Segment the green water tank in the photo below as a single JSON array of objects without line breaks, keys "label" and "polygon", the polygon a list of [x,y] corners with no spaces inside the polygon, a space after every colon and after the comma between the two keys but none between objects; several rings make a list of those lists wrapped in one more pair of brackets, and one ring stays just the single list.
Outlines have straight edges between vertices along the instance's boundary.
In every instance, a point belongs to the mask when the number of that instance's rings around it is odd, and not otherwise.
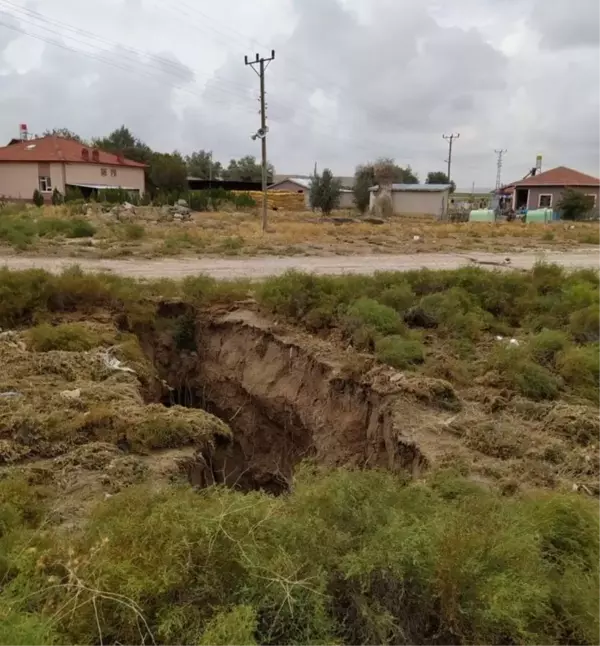
[{"label": "green water tank", "polygon": [[528,223],[532,222],[537,223],[545,223],[552,222],[553,218],[553,213],[552,209],[548,208],[541,208],[537,209],[532,209],[527,211],[526,218],[526,222]]},{"label": "green water tank", "polygon": [[469,215],[469,222],[495,222],[495,217],[493,209],[477,209],[471,211]]}]

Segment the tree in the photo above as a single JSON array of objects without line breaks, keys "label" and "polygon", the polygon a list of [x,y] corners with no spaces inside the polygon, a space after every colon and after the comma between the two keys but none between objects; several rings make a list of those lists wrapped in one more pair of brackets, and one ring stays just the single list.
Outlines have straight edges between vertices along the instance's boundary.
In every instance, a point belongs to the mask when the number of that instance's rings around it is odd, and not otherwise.
[{"label": "tree", "polygon": [[33,193],[33,195],[32,199],[35,206],[40,207],[44,205],[44,197],[41,192],[37,189],[35,189]]},{"label": "tree", "polygon": [[355,173],[355,181],[353,189],[355,203],[361,214],[364,214],[368,210],[370,199],[370,195],[369,188],[376,184],[375,179],[373,165],[365,165],[357,166]]},{"label": "tree", "polygon": [[341,181],[333,176],[331,170],[326,168],[323,172],[322,177],[316,174],[312,177],[311,181],[309,197],[312,208],[320,208],[323,214],[328,215],[339,206],[341,191]]},{"label": "tree", "polygon": [[124,125],[110,133],[107,137],[94,139],[92,141],[94,146],[106,151],[116,154],[120,154],[129,159],[142,163],[149,164],[153,153],[152,149],[133,135],[129,129]]},{"label": "tree", "polygon": [[63,194],[59,191],[59,189],[55,187],[52,193],[52,195],[51,200],[53,205],[60,205],[64,203],[64,198]]},{"label": "tree", "polygon": [[426,184],[451,184],[450,194],[454,192],[456,188],[455,181],[450,181],[449,183],[447,174],[442,171],[435,171],[427,173]]},{"label": "tree", "polygon": [[187,171],[190,176],[196,177],[202,179],[220,179],[222,171],[222,167],[221,163],[217,161],[213,161],[211,153],[203,150],[194,152],[190,155],[186,156],[185,160],[187,167]]},{"label": "tree", "polygon": [[150,189],[153,194],[160,192],[171,193],[181,193],[187,189],[187,166],[182,156],[177,151],[171,154],[167,153],[153,153],[151,157],[148,177],[150,185]]},{"label": "tree", "polygon": [[42,137],[51,136],[61,137],[63,138],[73,140],[83,144],[87,144],[80,136],[66,128],[56,128],[44,131]]},{"label": "tree", "polygon": [[584,194],[583,192],[570,188],[566,188],[562,196],[557,205],[557,209],[562,219],[569,220],[580,220],[584,218],[594,210],[594,196]]},{"label": "tree", "polygon": [[[260,182],[262,179],[262,166],[256,160],[254,156],[249,155],[243,157],[238,160],[231,159],[228,168],[222,171],[222,178],[226,180],[253,182]],[[267,164],[267,182],[270,183],[273,181],[274,169],[273,164]]]}]

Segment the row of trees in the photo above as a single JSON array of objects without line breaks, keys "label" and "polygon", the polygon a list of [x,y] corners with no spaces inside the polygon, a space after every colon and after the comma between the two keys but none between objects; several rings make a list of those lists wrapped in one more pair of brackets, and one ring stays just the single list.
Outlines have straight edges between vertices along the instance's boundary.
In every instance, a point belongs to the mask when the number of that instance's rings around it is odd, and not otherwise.
[{"label": "row of trees", "polygon": [[[46,131],[44,135],[54,135],[72,139],[85,145],[97,147],[108,152],[119,153],[131,160],[147,164],[146,177],[147,190],[153,195],[187,190],[187,177],[192,176],[202,179],[226,180],[260,182],[262,177],[262,169],[255,157],[249,155],[236,160],[232,158],[226,168],[217,160],[213,160],[211,153],[201,150],[185,157],[175,150],[172,154],[154,151],[144,142],[136,137],[125,125],[112,132],[107,136],[86,141],[78,135],[65,128]],[[275,168],[269,163],[268,170],[268,181],[272,182]]]}]

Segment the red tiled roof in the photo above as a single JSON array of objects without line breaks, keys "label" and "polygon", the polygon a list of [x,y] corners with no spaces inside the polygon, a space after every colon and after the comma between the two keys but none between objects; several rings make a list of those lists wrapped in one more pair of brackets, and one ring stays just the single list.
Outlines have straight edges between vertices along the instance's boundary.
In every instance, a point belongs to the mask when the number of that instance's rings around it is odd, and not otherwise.
[{"label": "red tiled roof", "polygon": [[541,173],[523,180],[513,182],[507,186],[525,187],[534,186],[600,186],[600,179],[594,177],[563,166],[560,166],[555,168]]},{"label": "red tiled roof", "polygon": [[[45,163],[52,162],[85,163],[105,165],[116,165],[141,168],[145,168],[145,164],[130,160],[102,150],[85,146],[76,141],[54,136],[49,136],[41,138],[24,141],[0,148],[0,162],[41,162]],[[98,154],[97,159],[93,154],[96,150]],[[87,159],[85,156],[84,150],[87,151]]]}]

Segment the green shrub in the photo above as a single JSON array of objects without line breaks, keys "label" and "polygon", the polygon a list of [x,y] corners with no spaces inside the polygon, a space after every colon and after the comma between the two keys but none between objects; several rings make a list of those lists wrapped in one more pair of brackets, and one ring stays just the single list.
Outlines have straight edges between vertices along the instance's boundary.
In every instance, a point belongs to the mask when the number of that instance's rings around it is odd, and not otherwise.
[{"label": "green shrub", "polygon": [[562,384],[559,378],[543,366],[531,361],[523,348],[519,347],[503,347],[495,348],[490,359],[489,367],[498,371],[503,383],[526,397],[536,401],[555,399],[558,395]]},{"label": "green shrub", "polygon": [[557,360],[557,368],[559,373],[568,385],[581,395],[589,398],[596,402],[598,401],[598,391],[600,376],[600,345],[597,343],[582,347],[570,347],[558,355]]},{"label": "green shrub", "polygon": [[380,338],[375,343],[375,353],[378,360],[399,369],[404,369],[424,362],[424,348],[420,341],[397,335],[393,335]]},{"label": "green shrub", "polygon": [[43,194],[37,189],[35,189],[33,193],[32,202],[33,200],[34,205],[38,207],[42,207],[43,206],[45,201],[44,198]]},{"label": "green shrub", "polygon": [[568,335],[562,332],[555,330],[544,330],[528,340],[528,350],[534,360],[538,363],[550,368],[555,368],[557,355],[567,347],[570,343]]},{"label": "green shrub", "polygon": [[377,298],[378,301],[387,306],[391,307],[399,313],[402,313],[409,309],[416,301],[416,297],[411,287],[408,283],[401,283],[384,289]]},{"label": "green shrub", "polygon": [[[306,465],[299,469],[291,495],[277,498],[257,493],[242,494],[218,486],[198,493],[184,486],[160,491],[153,486],[134,486],[102,503],[79,530],[51,529],[30,538],[29,551],[19,546],[3,550],[12,574],[0,591],[0,606],[43,625],[50,619],[58,642],[63,643],[338,643],[487,643],[491,644],[596,643],[598,626],[598,510],[595,501],[572,495],[530,493],[524,498],[501,497],[449,473],[435,478],[430,487],[421,482],[409,484],[388,472],[332,469],[326,473]],[[73,608],[77,611],[56,613],[56,608]]]},{"label": "green shrub", "polygon": [[29,216],[13,217],[8,216],[0,218],[0,241],[4,242],[17,249],[24,250],[31,246],[35,240],[37,232],[36,224]]},{"label": "green shrub", "polygon": [[105,202],[111,204],[122,204],[126,202],[132,203],[133,198],[131,192],[125,189],[116,187],[118,188],[108,188],[99,190],[98,193],[97,198],[99,202]]},{"label": "green shrub", "polygon": [[28,345],[33,350],[41,352],[46,352],[54,350],[72,351],[76,352],[87,351],[101,344],[103,338],[87,326],[77,323],[71,324],[62,324],[55,326],[47,324],[41,324],[31,328],[27,331]]},{"label": "green shrub", "polygon": [[600,306],[596,303],[585,308],[573,312],[569,318],[569,330],[575,340],[581,343],[596,342],[600,341]]},{"label": "green shrub", "polygon": [[367,325],[383,335],[391,335],[405,332],[405,326],[395,310],[370,298],[362,297],[355,301],[347,310],[347,318],[346,327],[353,329],[362,325]]},{"label": "green shrub", "polygon": [[188,203],[190,208],[194,211],[201,212],[209,210],[210,202],[210,198],[209,194],[205,191],[191,191],[188,195]]},{"label": "green shrub", "polygon": [[71,186],[67,186],[65,192],[65,197],[64,199],[65,203],[76,202],[84,202],[85,200],[83,193],[79,187]]},{"label": "green shrub", "polygon": [[252,208],[257,206],[255,199],[247,192],[243,192],[234,194],[234,203],[236,207],[240,209],[247,208]]},{"label": "green shrub", "polygon": [[64,197],[60,191],[59,192],[58,188],[54,188],[52,195],[51,202],[52,200],[52,205],[62,205],[64,202]]}]

